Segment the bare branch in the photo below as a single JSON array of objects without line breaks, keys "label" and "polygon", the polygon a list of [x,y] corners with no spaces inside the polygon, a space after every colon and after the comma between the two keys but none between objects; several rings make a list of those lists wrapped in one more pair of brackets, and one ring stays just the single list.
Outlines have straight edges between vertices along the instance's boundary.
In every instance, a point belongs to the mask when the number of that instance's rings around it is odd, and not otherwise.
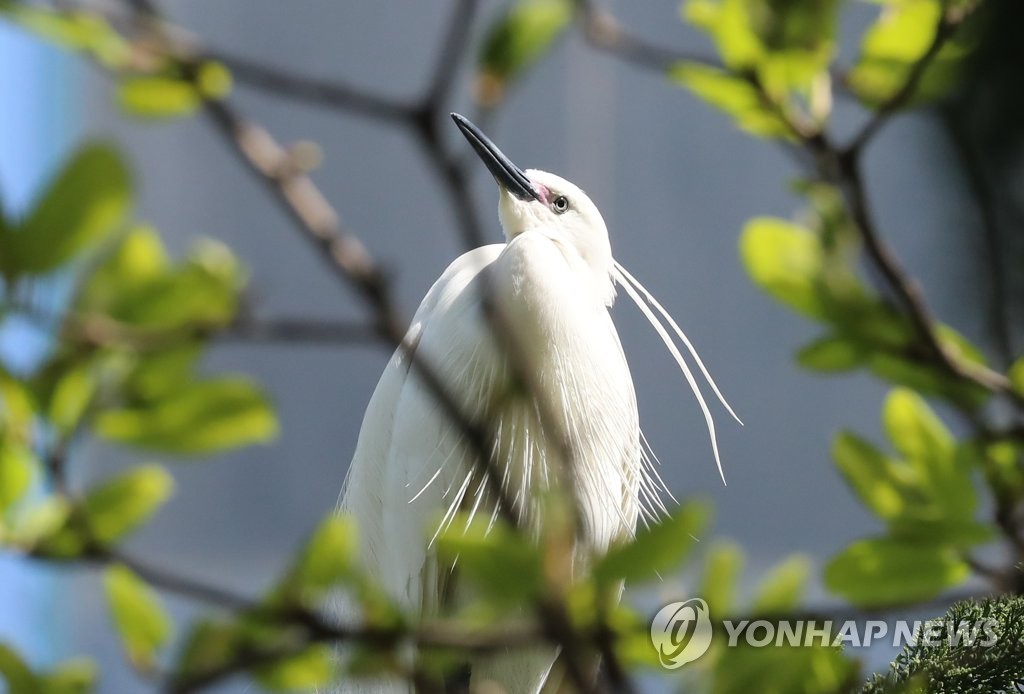
[{"label": "bare branch", "polygon": [[403,122],[411,119],[416,109],[416,104],[374,94],[333,80],[321,80],[262,64],[221,51],[211,51],[205,57],[224,63],[240,83],[283,97],[287,97],[349,112],[366,118],[391,122]]},{"label": "bare branch", "polygon": [[432,78],[422,103],[430,110],[438,111],[446,100],[458,74],[460,61],[467,50],[476,13],[479,6],[479,0],[456,0],[441,46],[440,54],[435,66]]},{"label": "bare branch", "polygon": [[672,49],[651,43],[642,38],[628,32],[614,16],[598,7],[595,0],[574,0],[577,14],[585,39],[594,47],[610,53],[627,62],[642,67],[664,72],[682,63],[696,63],[719,68],[723,67],[718,61],[701,55]]}]

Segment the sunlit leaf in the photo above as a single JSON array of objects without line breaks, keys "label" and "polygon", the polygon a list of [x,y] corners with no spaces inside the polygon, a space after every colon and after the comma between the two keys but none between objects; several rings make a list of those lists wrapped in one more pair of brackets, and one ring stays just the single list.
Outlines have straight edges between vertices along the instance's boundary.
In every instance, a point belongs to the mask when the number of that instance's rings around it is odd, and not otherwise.
[{"label": "sunlit leaf", "polygon": [[73,659],[59,664],[49,672],[42,676],[40,686],[40,694],[86,694],[93,691],[99,678],[98,668],[94,662],[84,659]]},{"label": "sunlit leaf", "polygon": [[230,94],[232,87],[232,77],[230,72],[224,64],[216,61],[207,61],[198,67],[196,78],[196,84],[199,91],[203,96],[209,99],[222,99]]},{"label": "sunlit leaf", "polygon": [[118,103],[124,110],[133,115],[150,118],[170,118],[188,116],[196,112],[202,101],[202,97],[193,84],[185,79],[156,76],[125,77],[118,85],[117,90]]},{"label": "sunlit leaf", "polygon": [[707,33],[714,41],[724,63],[734,71],[755,72],[763,85],[777,99],[784,99],[790,90],[808,91],[817,76],[824,74],[834,52],[837,11],[839,4],[836,0],[691,0],[684,4],[683,18]]},{"label": "sunlit leaf", "polygon": [[854,369],[863,364],[866,358],[865,349],[860,343],[844,337],[830,335],[818,339],[804,346],[797,352],[796,359],[799,365],[806,369],[825,373],[846,371]]},{"label": "sunlit leaf", "polygon": [[0,674],[7,686],[7,690],[13,694],[17,693],[34,694],[38,686],[36,678],[32,671],[17,652],[10,646],[4,643],[0,643]]},{"label": "sunlit leaf", "polygon": [[23,497],[30,487],[36,473],[37,465],[35,458],[27,448],[11,440],[0,440],[0,517]]},{"label": "sunlit leaf", "polygon": [[797,555],[790,557],[772,568],[760,584],[753,605],[754,613],[778,615],[797,607],[804,592],[811,569],[811,561],[806,557]]},{"label": "sunlit leaf", "polygon": [[1015,391],[1024,398],[1024,357],[1015,360],[1009,371],[1009,377]]},{"label": "sunlit leaf", "polygon": [[[891,98],[902,89],[915,65],[928,51],[934,40],[943,10],[943,3],[939,0],[903,0],[884,6],[877,21],[864,36],[859,59],[846,76],[847,84],[858,97],[870,104],[880,104]],[[948,42],[935,57],[919,82],[913,101],[922,101],[941,95],[956,81],[966,49],[954,42]]]},{"label": "sunlit leaf", "polygon": [[167,499],[173,491],[173,479],[165,469],[158,465],[145,465],[136,467],[106,482],[90,491],[85,498],[84,508],[90,532],[97,541],[104,543],[115,542],[147,520]]},{"label": "sunlit leaf", "polygon": [[49,404],[49,420],[60,433],[67,435],[74,431],[83,417],[96,389],[96,382],[89,364],[81,364],[65,372],[55,385]]},{"label": "sunlit leaf", "polygon": [[526,537],[500,524],[488,529],[488,524],[477,519],[467,524],[463,516],[457,514],[446,530],[438,536],[437,545],[439,555],[446,562],[457,562],[461,573],[489,597],[499,603],[516,605],[540,595],[543,584],[542,562],[539,548]]},{"label": "sunlit leaf", "polygon": [[331,647],[324,645],[317,645],[309,648],[297,655],[281,660],[271,665],[259,667],[254,674],[263,687],[275,691],[308,691],[328,684],[333,680],[335,672],[335,657]]},{"label": "sunlit leaf", "polygon": [[225,377],[188,383],[150,404],[141,407],[105,411],[98,416],[96,426],[98,434],[108,439],[149,449],[181,454],[205,454],[268,441],[277,434],[277,421],[272,408],[263,392],[248,380],[238,377]]},{"label": "sunlit leaf", "polygon": [[150,670],[155,666],[157,651],[166,643],[171,631],[171,621],[163,607],[157,594],[130,569],[122,565],[113,565],[105,571],[104,584],[112,617],[123,647],[134,666],[142,670]]},{"label": "sunlit leaf", "polygon": [[807,694],[825,694],[844,690],[855,676],[858,664],[845,658],[840,649],[820,645],[821,638],[815,640],[813,646],[769,646],[754,648],[741,641],[739,647],[724,649],[722,656],[715,665],[711,689],[712,694],[734,694],[738,692],[757,692],[761,694],[790,694],[796,692]]},{"label": "sunlit leaf", "polygon": [[129,173],[115,150],[103,144],[89,144],[80,149],[51,183],[16,233],[10,235],[10,245],[3,257],[9,265],[6,269],[30,273],[43,273],[60,266],[85,249],[96,245],[116,231],[127,211],[131,196]]},{"label": "sunlit leaf", "polygon": [[517,0],[490,27],[484,40],[478,59],[481,81],[479,99],[488,106],[500,99],[505,84],[518,77],[544,55],[559,36],[564,32],[572,18],[572,8],[569,0]]},{"label": "sunlit leaf", "polygon": [[708,603],[710,614],[717,615],[731,614],[736,609],[736,593],[744,561],[744,555],[739,545],[731,542],[719,542],[712,546],[705,560],[705,567],[698,594]]},{"label": "sunlit leaf", "polygon": [[120,36],[106,20],[98,14],[81,10],[56,11],[36,5],[10,2],[0,2],[0,12],[8,16],[19,25],[45,39],[69,49],[83,51],[104,65],[112,68],[126,65],[130,58],[132,50],[127,40]]},{"label": "sunlit leaf", "polygon": [[670,79],[694,92],[700,98],[731,116],[739,128],[759,137],[788,138],[793,134],[775,108],[765,103],[758,91],[748,80],[716,68],[698,64],[682,63],[668,71]]},{"label": "sunlit leaf", "polygon": [[800,226],[776,218],[756,218],[748,223],[741,236],[740,247],[741,256],[749,275],[759,286],[776,299],[797,311],[813,318],[823,318],[826,313],[818,288],[818,279],[822,269],[823,258],[819,242],[813,234]]},{"label": "sunlit leaf", "polygon": [[704,503],[690,502],[681,505],[668,517],[655,524],[637,530],[635,539],[623,544],[613,545],[604,557],[600,559],[593,569],[593,575],[599,583],[610,583],[620,580],[633,584],[656,579],[670,571],[678,569],[698,541],[698,536],[702,533],[710,514],[710,508]]},{"label": "sunlit leaf", "polygon": [[888,520],[898,517],[905,512],[908,493],[912,493],[917,483],[912,471],[899,462],[888,459],[870,443],[849,432],[842,432],[835,439],[832,449],[832,455],[837,467],[851,487],[866,506],[880,518]]},{"label": "sunlit leaf", "polygon": [[186,638],[175,669],[179,675],[192,676],[217,670],[234,659],[243,642],[241,631],[237,625],[229,622],[202,620],[195,624]]},{"label": "sunlit leaf", "polygon": [[319,599],[330,589],[350,577],[357,567],[358,559],[358,543],[357,530],[353,521],[346,517],[332,515],[322,522],[305,546],[299,560],[288,576],[284,588],[287,592],[301,596],[303,600],[312,603]]},{"label": "sunlit leaf", "polygon": [[943,465],[951,462],[954,451],[954,438],[921,397],[909,389],[898,388],[891,391],[885,402],[883,410],[883,421],[887,434],[899,452],[909,459],[919,459],[934,460]]},{"label": "sunlit leaf", "polygon": [[927,600],[937,596],[944,590],[964,582],[970,575],[971,570],[958,551],[948,546],[918,542],[903,542],[889,538],[873,538],[856,541],[829,561],[824,572],[825,585],[833,592],[860,606],[879,606],[903,604]]}]

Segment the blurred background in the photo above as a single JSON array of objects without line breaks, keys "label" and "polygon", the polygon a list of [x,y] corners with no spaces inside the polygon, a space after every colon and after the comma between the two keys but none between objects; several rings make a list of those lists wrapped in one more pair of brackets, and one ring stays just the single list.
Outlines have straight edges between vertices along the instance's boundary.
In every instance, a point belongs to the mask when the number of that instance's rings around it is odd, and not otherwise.
[{"label": "blurred background", "polygon": [[[850,493],[829,461],[830,438],[843,427],[880,439],[879,409],[888,387],[865,373],[825,377],[797,368],[792,354],[819,331],[754,287],[738,258],[739,232],[753,216],[797,217],[802,205],[790,186],[804,172],[781,148],[741,133],[728,119],[659,74],[592,49],[573,31],[508,92],[486,122],[491,137],[519,164],[560,173],[585,189],[605,215],[616,257],[653,292],[686,330],[746,426],[741,428],[715,407],[727,485],[719,479],[699,409],[660,341],[630,302],[621,299],[613,309],[638,392],[642,426],[662,462],[662,474],[675,496],[711,498],[715,508],[714,536],[734,538],[747,551],[747,582],[790,553],[806,553],[819,568],[841,545],[877,531],[877,524]],[[248,267],[250,301],[256,314],[350,320],[364,315],[358,299],[338,283],[208,123],[200,118],[141,123],[112,104],[109,81],[100,71],[10,25],[0,28],[0,189],[8,209],[22,209],[82,138],[107,137],[126,155],[136,178],[136,217],[154,223],[175,255],[201,236],[223,240]],[[374,345],[214,344],[203,369],[246,372],[268,388],[280,417],[280,435],[273,443],[231,453],[214,462],[172,464],[177,493],[156,520],[130,541],[140,554],[246,592],[264,590],[286,565],[291,551],[336,502],[369,397],[390,354]],[[1002,222],[1014,221],[1022,174],[1017,160],[1020,89],[1005,86],[1019,77],[1016,38],[997,35],[1022,25],[1002,20],[962,92],[933,109],[896,117],[870,144],[864,170],[878,225],[926,293],[936,313],[999,361],[1001,336],[992,324],[991,246],[961,151],[966,141]],[[433,281],[464,248],[450,200],[416,140],[405,130],[364,117],[252,89],[242,80],[231,95],[236,105],[285,143],[308,140],[318,143],[324,158],[313,178],[393,278],[402,312],[410,316]],[[169,18],[224,54],[405,99],[420,94],[444,41],[452,4],[394,0],[370,3],[175,0],[164,4]],[[128,692],[139,686],[108,627],[96,574],[51,569],[5,556],[0,577],[0,634],[41,665],[80,653],[99,654],[105,692]],[[622,23],[653,42],[713,56],[708,38],[680,20],[678,2],[655,0],[646,3],[606,2]],[[108,475],[140,457],[92,441],[73,450],[75,475],[82,480]],[[878,7],[848,2],[840,17],[839,61],[849,63]],[[475,167],[470,196],[490,243],[500,241],[494,185],[482,167]],[[446,107],[473,115],[476,81],[470,59],[464,59]],[[839,95],[830,127],[839,140],[853,134],[868,118],[862,108]],[[42,347],[30,331],[5,327],[3,349],[26,359]],[[474,21],[472,54],[504,2],[484,0]],[[1020,268],[1021,254],[1006,237],[997,253],[1006,268]],[[1002,270],[1005,295],[1019,298],[1020,274]],[[683,578],[667,576],[661,594],[670,595]],[[445,135],[454,151],[464,146],[452,127]],[[834,602],[816,585],[810,603]],[[170,598],[175,614],[188,614],[186,602]],[[1020,15],[1011,1],[999,11]]]}]

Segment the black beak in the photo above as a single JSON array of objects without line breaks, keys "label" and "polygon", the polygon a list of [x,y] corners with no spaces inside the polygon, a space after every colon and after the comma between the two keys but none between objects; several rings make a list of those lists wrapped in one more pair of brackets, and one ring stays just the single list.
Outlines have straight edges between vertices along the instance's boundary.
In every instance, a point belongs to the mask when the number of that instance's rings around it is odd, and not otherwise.
[{"label": "black beak", "polygon": [[456,113],[451,113],[451,117],[499,184],[520,200],[539,200],[539,196],[530,181],[522,170],[509,160],[493,142],[476,126],[466,118]]}]

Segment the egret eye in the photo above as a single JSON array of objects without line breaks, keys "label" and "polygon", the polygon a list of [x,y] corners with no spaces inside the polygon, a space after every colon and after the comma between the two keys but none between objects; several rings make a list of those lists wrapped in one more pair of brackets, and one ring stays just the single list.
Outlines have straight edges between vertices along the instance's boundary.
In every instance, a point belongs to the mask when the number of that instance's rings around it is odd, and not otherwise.
[{"label": "egret eye", "polygon": [[563,213],[568,210],[569,206],[569,201],[565,196],[559,195],[561,196],[556,197],[552,203],[552,208],[555,212],[559,214]]}]

